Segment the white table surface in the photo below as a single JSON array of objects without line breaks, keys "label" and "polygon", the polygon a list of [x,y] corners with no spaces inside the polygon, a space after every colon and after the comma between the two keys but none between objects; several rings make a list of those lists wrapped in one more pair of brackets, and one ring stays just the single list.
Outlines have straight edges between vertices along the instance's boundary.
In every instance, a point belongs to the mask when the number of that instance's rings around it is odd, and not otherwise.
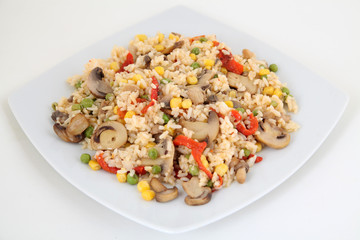
[{"label": "white table surface", "polygon": [[[246,239],[360,239],[360,158],[358,150],[360,146],[360,109],[358,105],[360,101],[360,1],[317,1],[313,0],[291,1],[265,0],[259,1],[181,1],[183,5],[188,6],[264,41],[305,65],[310,69],[326,79],[350,96],[350,102],[343,116],[334,130],[320,148],[304,166],[284,183],[264,197],[240,211],[220,221],[190,232],[171,235],[146,228],[115,213],[99,204],[82,193],[65,180],[43,159],[23,133],[10,111],[7,101],[8,96],[18,88],[82,49],[118,31],[180,3],[176,1],[51,1],[10,1],[0,0],[0,67],[1,71],[0,104],[0,144],[2,153],[0,159],[0,239],[128,239],[132,238],[155,239],[198,239],[206,235],[206,239],[222,239],[228,238]],[[30,98],[24,107],[32,103]]]}]

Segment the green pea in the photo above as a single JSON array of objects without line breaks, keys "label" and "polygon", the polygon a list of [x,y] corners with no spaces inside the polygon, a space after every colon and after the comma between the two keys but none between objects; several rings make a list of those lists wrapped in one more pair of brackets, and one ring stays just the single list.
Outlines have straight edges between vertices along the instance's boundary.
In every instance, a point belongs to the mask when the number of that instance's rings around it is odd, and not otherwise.
[{"label": "green pea", "polygon": [[198,55],[200,53],[200,49],[197,47],[196,47],[192,49],[191,52],[192,53],[196,55]]},{"label": "green pea", "polygon": [[72,107],[72,111],[81,110],[82,108],[83,107],[79,104],[73,104]]},{"label": "green pea", "polygon": [[84,133],[86,138],[90,138],[92,136],[94,129],[94,127],[93,126],[89,126],[89,127],[85,129]]},{"label": "green pea", "polygon": [[187,154],[186,153],[185,158],[189,159],[191,154]]},{"label": "green pea", "polygon": [[254,116],[257,116],[258,114],[258,110],[253,110],[253,112],[252,112]]},{"label": "green pea", "polygon": [[170,119],[168,115],[167,114],[163,114],[163,118],[162,116],[163,119],[165,124],[167,124],[168,123]]},{"label": "green pea", "polygon": [[213,186],[213,182],[210,180],[208,181],[206,186],[212,188]]},{"label": "green pea", "polygon": [[80,158],[81,162],[87,164],[88,164],[91,159],[91,156],[89,154],[85,153],[81,155]]},{"label": "green pea", "polygon": [[155,174],[159,174],[162,170],[161,166],[157,165],[154,165],[152,168],[152,173]]},{"label": "green pea", "polygon": [[160,83],[165,84],[167,84],[172,80],[165,78],[161,80]]},{"label": "green pea", "polygon": [[83,99],[80,103],[83,108],[87,108],[92,106],[93,104],[93,100],[89,98],[84,98],[86,99]]},{"label": "green pea", "polygon": [[247,158],[249,156],[251,152],[250,151],[249,149],[244,148],[243,150],[244,152],[244,154]]},{"label": "green pea", "polygon": [[52,104],[52,108],[55,112],[57,105],[58,107],[58,103],[54,102]]},{"label": "green pea", "polygon": [[237,111],[243,113],[245,112],[245,109],[243,108],[236,108]]},{"label": "green pea", "polygon": [[105,98],[107,101],[111,101],[114,100],[114,94],[110,93],[107,93],[105,97]]},{"label": "green pea", "polygon": [[189,173],[193,176],[197,176],[199,174],[199,170],[198,166],[190,166],[189,171]]},{"label": "green pea", "polygon": [[191,64],[191,67],[194,69],[200,68],[200,64],[197,62],[195,62]]},{"label": "green pea", "polygon": [[144,95],[140,96],[140,98],[148,100],[150,100],[148,95]]},{"label": "green pea", "polygon": [[215,74],[213,78],[218,78],[218,74]]},{"label": "green pea", "polygon": [[277,72],[278,70],[278,66],[276,64],[272,64],[269,66],[269,70],[273,72]]},{"label": "green pea", "polygon": [[158,151],[154,148],[150,148],[148,151],[148,156],[152,159],[157,159],[158,157]]},{"label": "green pea", "polygon": [[281,91],[287,95],[291,94],[290,93],[290,90],[288,88],[284,87],[283,88],[282,86]]},{"label": "green pea", "polygon": [[82,84],[82,81],[79,81],[74,85],[76,89],[80,88]]},{"label": "green pea", "polygon": [[202,37],[199,39],[201,43],[209,41],[208,40],[208,39],[204,37]]},{"label": "green pea", "polygon": [[270,103],[273,107],[277,107],[278,103],[275,101],[271,101],[271,103]]},{"label": "green pea", "polygon": [[132,185],[134,185],[138,183],[139,179],[140,178],[136,175],[138,174],[134,174],[132,177],[130,174],[127,174],[127,182]]}]

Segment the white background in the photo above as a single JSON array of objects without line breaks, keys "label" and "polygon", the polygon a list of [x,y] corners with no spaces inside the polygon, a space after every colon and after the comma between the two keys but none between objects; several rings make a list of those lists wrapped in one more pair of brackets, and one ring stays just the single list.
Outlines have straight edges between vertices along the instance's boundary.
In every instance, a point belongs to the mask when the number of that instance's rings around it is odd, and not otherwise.
[{"label": "white background", "polygon": [[[181,234],[170,235],[146,228],[109,210],[83,194],[65,180],[42,158],[23,133],[14,118],[7,103],[8,96],[18,88],[82,49],[123,29],[181,3],[176,1],[40,1],[0,1],[0,105],[0,149],[0,239],[128,239],[132,238],[155,239],[222,239],[228,238],[246,239],[360,239],[360,156],[359,151],[360,93],[360,1],[280,1],[276,0],[266,1],[181,1],[182,4],[258,38],[290,56],[329,81],[350,96],[350,102],[343,116],[334,130],[320,148],[304,166],[284,183],[264,197],[240,211],[224,219],[194,231]],[[32,103],[30,98],[23,106],[28,107]],[[338,109],[333,109],[336,116]]]}]

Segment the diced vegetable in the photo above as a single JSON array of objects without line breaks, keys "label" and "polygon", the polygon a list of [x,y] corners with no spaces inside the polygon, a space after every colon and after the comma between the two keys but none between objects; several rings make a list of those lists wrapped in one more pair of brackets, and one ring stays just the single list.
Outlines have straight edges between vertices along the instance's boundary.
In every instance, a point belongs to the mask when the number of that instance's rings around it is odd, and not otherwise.
[{"label": "diced vegetable", "polygon": [[189,173],[193,176],[197,176],[199,174],[199,170],[198,166],[190,166],[189,171]]},{"label": "diced vegetable", "polygon": [[85,153],[81,155],[80,158],[81,162],[86,163],[84,164],[88,164],[91,159],[91,156],[88,154]]},{"label": "diced vegetable", "polygon": [[157,159],[159,155],[158,156],[158,151],[154,148],[150,148],[148,151],[148,156],[152,159]]},{"label": "diced vegetable", "polygon": [[89,127],[85,129],[84,133],[86,138],[90,138],[92,136],[94,129],[94,127],[93,126],[89,126]]},{"label": "diced vegetable", "polygon": [[139,179],[139,177],[135,174],[132,175],[132,176],[129,174],[127,174],[127,182],[132,185],[136,185],[138,183]]},{"label": "diced vegetable", "polygon": [[275,72],[279,71],[278,70],[278,66],[275,64],[271,64],[269,67],[270,71]]},{"label": "diced vegetable", "polygon": [[152,172],[153,174],[157,174],[161,173],[162,169],[161,166],[157,165],[153,165],[155,166],[152,166]]},{"label": "diced vegetable", "polygon": [[192,49],[191,52],[192,53],[196,55],[198,55],[200,53],[200,49],[197,47],[196,47]]}]

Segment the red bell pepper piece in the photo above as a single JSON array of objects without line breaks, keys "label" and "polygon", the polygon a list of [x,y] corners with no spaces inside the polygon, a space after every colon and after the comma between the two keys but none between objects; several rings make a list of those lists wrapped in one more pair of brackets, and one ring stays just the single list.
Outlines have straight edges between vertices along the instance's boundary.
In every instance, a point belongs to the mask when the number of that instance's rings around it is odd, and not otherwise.
[{"label": "red bell pepper piece", "polygon": [[124,68],[129,65],[134,63],[134,59],[132,54],[129,52],[127,55],[125,60],[118,72],[122,72],[126,70]]},{"label": "red bell pepper piece", "polygon": [[231,109],[231,114],[235,119],[237,122],[241,122],[240,121],[242,117],[238,111],[234,109],[232,111]]},{"label": "red bell pepper piece", "polygon": [[127,111],[120,111],[118,108],[117,112],[117,116],[118,115],[120,119],[124,119],[125,115]]},{"label": "red bell pepper piece", "polygon": [[248,130],[244,125],[245,124],[240,123],[236,125],[237,130],[246,136],[252,135],[253,134],[257,131],[258,127],[258,122],[256,118],[254,117],[252,113],[249,115],[250,119],[250,126]]},{"label": "red bell pepper piece", "polygon": [[219,42],[217,41],[213,41],[213,45],[216,46],[220,45],[219,44]]},{"label": "red bell pepper piece", "polygon": [[257,157],[255,161],[255,163],[258,163],[262,161],[264,159],[262,157],[258,156]]},{"label": "red bell pepper piece", "polygon": [[219,53],[219,57],[222,62],[223,67],[224,67],[229,71],[238,74],[242,74],[243,72],[243,65],[239,64],[241,63],[236,62],[232,54],[231,53],[227,54],[223,54],[223,48]]},{"label": "red bell pepper piece", "polygon": [[144,107],[141,111],[142,114],[145,114],[149,108],[155,104],[155,102],[153,99],[148,105]]},{"label": "red bell pepper piece", "polygon": [[156,78],[153,75],[152,80],[152,85],[153,83],[156,87],[151,89],[151,100],[157,100],[158,96],[159,84]]},{"label": "red bell pepper piece", "polygon": [[144,166],[138,166],[134,168],[135,172],[139,175],[145,175],[147,173]]},{"label": "red bell pepper piece", "polygon": [[136,102],[139,103],[146,102],[147,100],[143,98],[136,98]]},{"label": "red bell pepper piece", "polygon": [[103,157],[103,153],[102,153],[100,154],[96,157],[96,159],[97,161],[102,168],[103,169],[108,172],[115,174],[116,174],[119,169],[120,168],[114,167],[109,167],[107,163],[105,161]]}]

